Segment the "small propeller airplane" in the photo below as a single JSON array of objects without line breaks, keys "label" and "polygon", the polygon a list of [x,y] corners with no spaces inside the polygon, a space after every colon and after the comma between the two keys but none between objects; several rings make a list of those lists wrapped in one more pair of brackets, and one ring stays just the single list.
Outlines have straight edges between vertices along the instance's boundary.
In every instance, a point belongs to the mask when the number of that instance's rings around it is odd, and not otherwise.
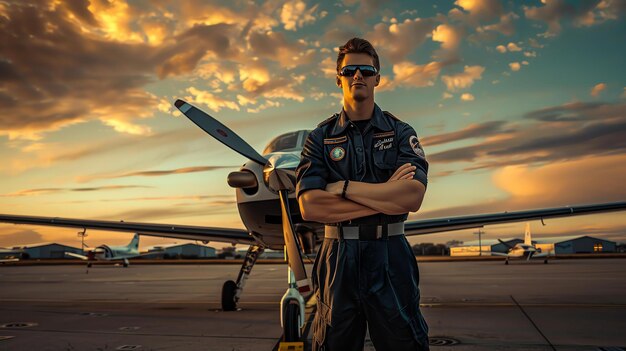
[{"label": "small propeller airplane", "polygon": [[495,252],[491,252],[492,255],[501,256],[506,257],[505,261],[505,265],[509,265],[509,258],[517,258],[521,259],[526,258],[526,262],[531,259],[544,258],[544,264],[548,264],[548,258],[551,253],[550,251],[544,252],[533,244],[532,241],[530,229],[530,225],[528,222],[526,225],[524,242],[515,244],[514,246],[499,239],[497,240],[509,248],[508,253]]},{"label": "small propeller airplane", "polygon": [[[182,100],[177,100],[174,105],[188,118],[207,133],[234,151],[249,159],[238,171],[231,172],[227,178],[228,184],[235,189],[238,209],[246,229],[240,229],[185,225],[93,220],[0,214],[0,222],[19,224],[38,225],[138,233],[142,235],[192,240],[225,242],[233,244],[244,244],[249,246],[236,281],[227,280],[222,287],[221,305],[224,311],[235,311],[245,284],[258,257],[266,249],[281,250],[285,249],[288,266],[287,290],[280,301],[280,319],[286,342],[299,340],[305,321],[305,304],[302,294],[310,291],[311,287],[303,262],[303,254],[311,254],[323,238],[323,224],[303,220],[295,195],[295,170],[300,161],[300,155],[309,130],[301,130],[280,135],[272,140],[261,155],[233,131],[203,111]],[[533,210],[409,221],[405,222],[405,234],[409,236],[476,228],[487,225],[581,215],[626,210],[626,202],[610,203],[563,207]]]},{"label": "small propeller airplane", "polygon": [[143,255],[139,253],[138,247],[139,243],[139,234],[135,234],[129,245],[115,246],[101,245],[86,251],[86,256],[71,252],[65,252],[65,255],[87,261],[87,266],[89,269],[94,261],[122,261],[123,267],[128,267],[129,263],[128,259],[143,256]]}]

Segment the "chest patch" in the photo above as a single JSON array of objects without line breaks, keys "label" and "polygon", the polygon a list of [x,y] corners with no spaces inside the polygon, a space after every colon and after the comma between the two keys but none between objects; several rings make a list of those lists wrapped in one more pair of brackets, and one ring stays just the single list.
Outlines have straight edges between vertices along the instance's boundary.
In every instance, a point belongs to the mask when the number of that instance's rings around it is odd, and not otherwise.
[{"label": "chest patch", "polygon": [[409,143],[412,149],[415,153],[417,155],[421,157],[425,157],[424,152],[421,146],[417,137],[417,136],[414,135],[409,138]]},{"label": "chest patch", "polygon": [[345,156],[345,152],[346,153],[344,148],[337,146],[338,147],[334,147],[330,152],[330,158],[334,161],[338,161],[342,160]]}]

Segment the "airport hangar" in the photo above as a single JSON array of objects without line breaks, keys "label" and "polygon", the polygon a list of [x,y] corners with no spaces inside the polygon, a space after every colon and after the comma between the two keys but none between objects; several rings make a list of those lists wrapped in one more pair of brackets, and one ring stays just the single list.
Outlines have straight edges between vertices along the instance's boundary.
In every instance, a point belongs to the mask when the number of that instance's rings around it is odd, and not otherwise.
[{"label": "airport hangar", "polygon": [[14,246],[10,249],[12,253],[21,254],[22,258],[33,259],[53,259],[66,258],[65,252],[70,252],[80,254],[82,254],[82,250],[78,248],[73,247],[56,243],[38,243],[34,244],[30,244]]},{"label": "airport hangar", "polygon": [[[556,237],[536,238],[532,240],[532,243],[543,252],[549,251],[556,255],[561,254],[592,253],[612,253],[616,252],[616,242],[606,240],[589,236],[567,236],[565,237]],[[523,243],[524,240],[517,238],[503,239],[504,244],[495,239],[483,239],[479,245],[479,240],[470,241],[460,245],[450,247],[450,256],[478,256],[482,246],[483,255],[489,252],[496,252],[507,253],[509,249],[506,244],[513,246],[518,243]]]}]

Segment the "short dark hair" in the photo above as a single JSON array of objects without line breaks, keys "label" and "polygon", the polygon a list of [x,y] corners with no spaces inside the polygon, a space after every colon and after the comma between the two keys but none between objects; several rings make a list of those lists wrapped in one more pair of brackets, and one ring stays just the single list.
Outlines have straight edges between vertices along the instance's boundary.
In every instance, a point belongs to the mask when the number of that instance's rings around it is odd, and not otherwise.
[{"label": "short dark hair", "polygon": [[341,65],[346,54],[353,53],[363,53],[367,54],[373,58],[374,66],[379,73],[380,71],[380,64],[378,55],[376,51],[370,42],[364,39],[355,37],[347,41],[344,45],[339,47],[339,52],[337,58],[337,73],[342,68]]}]

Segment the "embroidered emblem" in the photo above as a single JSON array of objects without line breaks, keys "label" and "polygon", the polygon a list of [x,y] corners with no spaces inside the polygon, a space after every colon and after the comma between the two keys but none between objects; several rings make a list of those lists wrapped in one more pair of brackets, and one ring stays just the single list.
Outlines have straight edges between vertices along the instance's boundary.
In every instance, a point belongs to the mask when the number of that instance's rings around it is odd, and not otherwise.
[{"label": "embroidered emblem", "polygon": [[409,138],[409,143],[415,154],[421,157],[425,157],[423,150],[421,146],[417,137],[417,136],[414,135]]},{"label": "embroidered emblem", "polygon": [[339,161],[343,159],[345,155],[345,150],[341,147],[336,147],[332,149],[330,153],[330,156],[333,161]]},{"label": "embroidered emblem", "polygon": [[393,142],[394,138],[392,137],[387,137],[389,138],[380,139],[376,141],[373,148],[379,151],[390,149],[393,145]]}]

